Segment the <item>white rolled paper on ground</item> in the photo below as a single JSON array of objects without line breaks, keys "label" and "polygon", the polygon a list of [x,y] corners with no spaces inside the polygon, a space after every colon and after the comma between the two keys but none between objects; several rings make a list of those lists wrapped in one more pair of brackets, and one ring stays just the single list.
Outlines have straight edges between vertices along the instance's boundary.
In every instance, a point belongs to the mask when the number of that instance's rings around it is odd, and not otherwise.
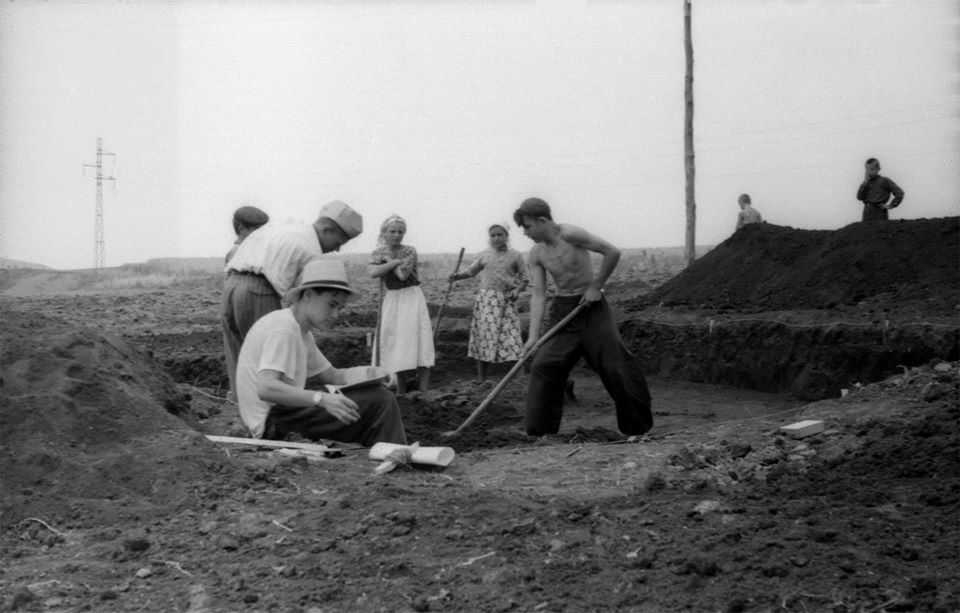
[{"label": "white rolled paper on ground", "polygon": [[423,464],[439,466],[446,466],[450,464],[454,458],[455,454],[454,450],[449,447],[432,447],[406,446],[392,443],[380,442],[371,447],[368,457],[372,460],[382,461],[391,453],[397,450],[406,448],[411,449],[410,463]]}]

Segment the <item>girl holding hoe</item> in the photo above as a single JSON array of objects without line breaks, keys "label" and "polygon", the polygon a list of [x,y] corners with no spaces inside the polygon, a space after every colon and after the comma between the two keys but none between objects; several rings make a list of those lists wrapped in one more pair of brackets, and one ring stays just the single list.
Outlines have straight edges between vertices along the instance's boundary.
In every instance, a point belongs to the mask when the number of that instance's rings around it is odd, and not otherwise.
[{"label": "girl holding hoe", "polygon": [[428,391],[430,370],[434,364],[435,356],[431,323],[426,301],[418,277],[418,262],[416,249],[402,242],[406,232],[406,223],[400,216],[392,215],[381,224],[377,247],[371,255],[368,271],[371,276],[380,279],[382,297],[379,320],[374,342],[373,364],[395,375],[398,395],[407,392],[407,375],[409,371],[416,371],[419,391]]},{"label": "girl holding hoe", "polygon": [[473,277],[480,273],[480,286],[474,302],[467,355],[477,361],[477,383],[485,382],[490,364],[516,361],[522,356],[523,344],[516,301],[529,284],[527,268],[520,253],[510,248],[508,240],[508,224],[495,223],[488,227],[489,247],[465,271],[452,274],[449,278],[451,282]]}]

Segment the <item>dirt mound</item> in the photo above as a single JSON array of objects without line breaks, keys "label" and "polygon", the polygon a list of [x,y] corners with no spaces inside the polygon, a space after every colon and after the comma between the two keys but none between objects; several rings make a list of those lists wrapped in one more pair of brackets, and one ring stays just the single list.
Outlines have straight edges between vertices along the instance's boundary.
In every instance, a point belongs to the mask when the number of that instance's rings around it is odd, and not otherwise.
[{"label": "dirt mound", "polygon": [[810,231],[759,223],[745,227],[676,276],[648,294],[620,299],[621,333],[629,346],[640,354],[648,371],[695,381],[726,384],[771,392],[786,391],[805,400],[832,398],[856,383],[882,380],[900,370],[938,360],[957,360],[960,334],[956,319],[960,296],[960,217],[855,224],[833,231]]},{"label": "dirt mound", "polygon": [[[459,425],[490,392],[494,382],[472,383],[474,366],[460,346],[442,345],[429,392],[400,398],[410,440],[455,446],[458,459],[445,469],[405,467],[377,476],[362,450],[325,461],[286,457],[268,449],[215,448],[179,416],[217,435],[238,418],[235,406],[198,386],[207,363],[181,374],[179,388],[163,370],[170,356],[218,352],[215,300],[201,293],[152,293],[14,300],[0,316],[0,462],[3,529],[0,533],[0,590],[4,610],[110,612],[180,610],[201,613],[244,611],[640,611],[954,611],[957,603],[958,403],[960,376],[956,362],[910,368],[876,385],[850,385],[848,395],[805,407],[714,387],[652,379],[658,427],[640,441],[623,441],[616,431],[613,405],[594,373],[575,370],[577,400],[568,404],[561,436],[533,439],[522,434],[526,374],[518,374],[472,426],[452,442],[439,435]],[[799,441],[779,434],[779,427],[803,417],[826,421],[825,432]],[[345,359],[365,349],[359,329],[338,343],[324,342]],[[494,381],[509,367],[494,368]]]},{"label": "dirt mound", "polygon": [[8,525],[40,511],[49,519],[75,518],[86,509],[106,520],[122,506],[150,508],[155,504],[177,504],[190,496],[192,484],[215,475],[220,479],[232,470],[229,463],[202,436],[173,415],[188,408],[190,400],[152,360],[133,350],[123,340],[47,317],[7,311],[0,320],[0,393],[3,399],[0,414],[0,460],[3,524]]},{"label": "dirt mound", "polygon": [[744,227],[681,273],[648,295],[632,302],[634,310],[658,304],[744,313],[804,309],[831,309],[846,305],[872,303],[881,309],[893,304],[922,303],[926,312],[954,313],[960,299],[960,217],[856,223],[834,231],[802,230],[768,224],[752,224]]},{"label": "dirt mound", "polygon": [[13,553],[0,578],[11,610],[91,610],[109,612],[172,610],[212,613],[240,611],[538,611],[567,612],[617,610],[656,613],[679,611],[836,611],[955,611],[959,590],[957,573],[958,435],[958,372],[956,363],[913,369],[897,377],[803,409],[802,417],[825,420],[827,431],[799,441],[780,435],[776,418],[695,425],[638,443],[547,445],[461,455],[445,470],[401,468],[384,476],[371,475],[371,463],[354,456],[319,462],[281,460],[262,451],[236,451],[249,478],[215,495],[199,491],[202,508],[147,521],[133,519],[107,526],[52,521],[65,538],[41,538],[51,531],[34,522],[0,534],[0,546]]}]

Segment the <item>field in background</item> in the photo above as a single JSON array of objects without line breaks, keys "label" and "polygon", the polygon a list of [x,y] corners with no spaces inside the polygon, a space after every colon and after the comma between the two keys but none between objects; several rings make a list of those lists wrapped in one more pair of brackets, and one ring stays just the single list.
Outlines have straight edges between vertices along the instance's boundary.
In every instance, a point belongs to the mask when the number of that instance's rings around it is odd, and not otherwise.
[{"label": "field in background", "polygon": [[[128,264],[113,268],[67,271],[73,279],[72,290],[159,289],[175,287],[207,287],[218,290],[223,280],[223,259],[218,258],[169,258],[151,259],[144,263]],[[610,280],[614,283],[628,282],[642,278],[672,276],[680,272],[686,266],[683,247],[625,249],[621,261]],[[457,257],[455,253],[420,253],[420,277],[423,282],[445,284],[448,276],[455,268]],[[339,254],[328,256],[345,261],[351,282],[364,289],[376,288],[366,271],[368,254]],[[480,253],[466,253],[461,268],[467,267]],[[2,276],[12,278],[25,268],[4,269]],[[700,247],[698,257],[707,252],[710,247]],[[594,258],[599,263],[599,255]]]}]

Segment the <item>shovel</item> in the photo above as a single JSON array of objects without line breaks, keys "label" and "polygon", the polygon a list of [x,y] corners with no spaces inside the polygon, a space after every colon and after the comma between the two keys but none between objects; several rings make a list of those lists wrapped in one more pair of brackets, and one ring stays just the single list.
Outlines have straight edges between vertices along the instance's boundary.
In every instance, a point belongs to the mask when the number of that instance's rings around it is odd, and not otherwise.
[{"label": "shovel", "polygon": [[[434,342],[435,342],[439,331],[442,315],[452,289],[454,282],[452,279],[449,283],[448,288],[444,296],[438,311],[435,326],[433,333]],[[454,272],[454,276],[458,272],[464,255],[464,248],[461,248]]]},{"label": "shovel", "polygon": [[533,355],[542,344],[562,329],[582,310],[589,304],[583,301],[578,305],[559,322],[536,341],[529,351],[522,355],[511,369],[466,420],[455,430],[444,432],[440,435],[445,438],[456,436],[469,426],[492,401],[520,369],[528,358]]}]

